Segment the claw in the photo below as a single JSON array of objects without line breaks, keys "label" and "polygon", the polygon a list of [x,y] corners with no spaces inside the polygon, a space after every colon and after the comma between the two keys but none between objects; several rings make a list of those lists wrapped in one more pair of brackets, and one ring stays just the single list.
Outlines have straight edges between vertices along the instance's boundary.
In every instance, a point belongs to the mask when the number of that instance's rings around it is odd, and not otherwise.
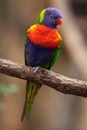
[{"label": "claw", "polygon": [[33,72],[35,73],[42,67],[39,66],[35,66],[37,67],[33,67]]}]

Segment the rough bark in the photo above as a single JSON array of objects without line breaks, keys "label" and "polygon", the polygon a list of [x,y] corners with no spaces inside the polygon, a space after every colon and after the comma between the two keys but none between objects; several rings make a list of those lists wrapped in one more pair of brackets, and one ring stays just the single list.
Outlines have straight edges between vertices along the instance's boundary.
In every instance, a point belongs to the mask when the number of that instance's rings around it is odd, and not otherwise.
[{"label": "rough bark", "polygon": [[66,94],[70,94],[84,97],[87,97],[87,81],[83,81],[76,79],[69,78],[65,76],[58,74],[48,70],[46,70],[42,68],[41,68],[36,72],[33,71],[33,68],[28,66],[28,67],[22,64],[15,63],[15,62],[4,59],[0,59],[0,73],[4,74],[18,78],[27,80],[30,79],[31,79],[38,82],[39,83],[47,85],[50,87],[55,89],[56,90]]}]

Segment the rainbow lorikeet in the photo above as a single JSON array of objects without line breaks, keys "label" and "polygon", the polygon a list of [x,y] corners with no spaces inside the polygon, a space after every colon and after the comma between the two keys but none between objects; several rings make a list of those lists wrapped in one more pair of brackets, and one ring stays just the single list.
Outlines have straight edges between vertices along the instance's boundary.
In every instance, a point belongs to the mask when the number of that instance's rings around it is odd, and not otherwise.
[{"label": "rainbow lorikeet", "polygon": [[[62,38],[57,29],[57,25],[61,25],[62,22],[61,17],[62,19],[62,14],[58,9],[49,7],[41,11],[41,12],[35,24],[29,27],[26,34],[25,51],[25,64],[28,66],[37,67],[39,66],[44,68],[50,70],[50,69],[53,65],[58,57],[59,56],[62,44]],[[26,119],[27,120],[30,114],[30,113],[35,96],[36,95],[38,90],[41,86],[42,85],[38,83],[33,81],[31,79],[27,81],[26,90],[25,103],[23,112],[21,121],[22,120]]]}]

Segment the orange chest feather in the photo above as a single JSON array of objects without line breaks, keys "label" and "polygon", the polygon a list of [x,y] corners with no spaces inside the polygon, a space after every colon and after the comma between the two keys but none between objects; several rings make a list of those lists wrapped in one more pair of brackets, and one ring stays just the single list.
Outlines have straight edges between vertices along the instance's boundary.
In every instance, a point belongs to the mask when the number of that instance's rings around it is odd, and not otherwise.
[{"label": "orange chest feather", "polygon": [[32,26],[28,29],[27,33],[28,35],[28,37],[31,41],[32,42],[37,45],[44,46],[42,47],[54,48],[58,47],[60,44],[60,43],[62,40],[61,36],[56,29],[52,29],[47,27],[43,25],[36,24]]}]

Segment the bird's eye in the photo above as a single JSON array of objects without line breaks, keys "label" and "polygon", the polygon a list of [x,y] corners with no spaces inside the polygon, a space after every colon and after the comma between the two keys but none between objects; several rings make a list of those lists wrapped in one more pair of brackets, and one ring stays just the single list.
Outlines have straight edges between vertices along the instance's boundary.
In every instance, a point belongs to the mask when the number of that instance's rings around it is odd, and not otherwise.
[{"label": "bird's eye", "polygon": [[53,19],[54,17],[54,15],[50,14],[49,17]]}]

